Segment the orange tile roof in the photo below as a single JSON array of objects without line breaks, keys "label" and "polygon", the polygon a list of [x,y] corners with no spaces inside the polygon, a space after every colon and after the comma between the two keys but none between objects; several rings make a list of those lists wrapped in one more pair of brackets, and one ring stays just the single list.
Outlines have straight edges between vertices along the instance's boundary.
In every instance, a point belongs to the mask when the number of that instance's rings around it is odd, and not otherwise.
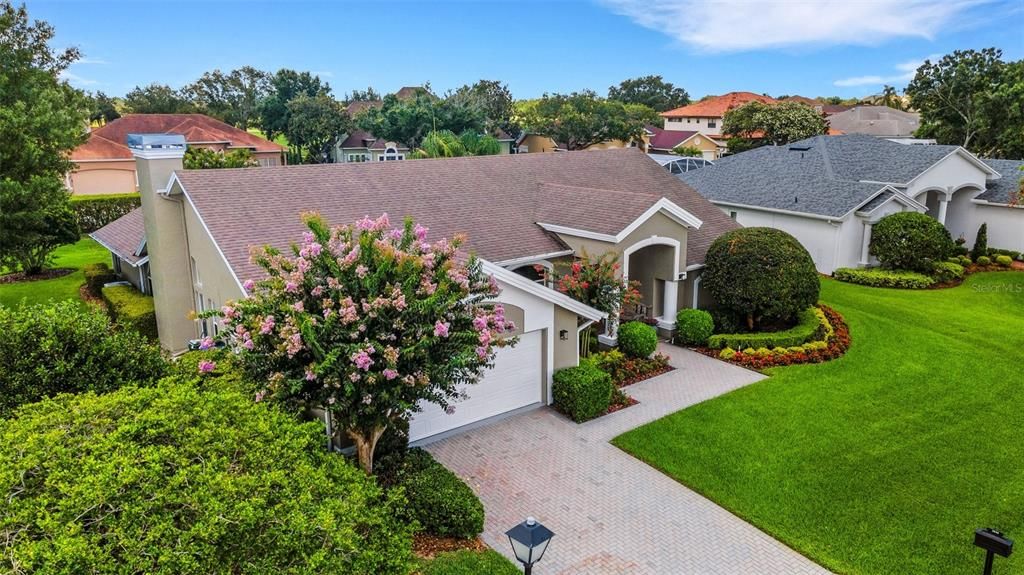
[{"label": "orange tile roof", "polygon": [[757,101],[765,103],[778,103],[774,98],[749,92],[731,92],[723,95],[711,97],[698,102],[662,113],[661,117],[708,117],[719,118],[724,116],[725,112],[731,109],[753,101]]},{"label": "orange tile roof", "polygon": [[71,155],[71,160],[106,160],[131,159],[132,155],[126,146],[127,134],[161,133],[183,134],[188,142],[226,142],[232,148],[249,148],[256,152],[284,152],[284,147],[213,118],[200,114],[128,114],[90,132],[88,141],[74,150]]}]

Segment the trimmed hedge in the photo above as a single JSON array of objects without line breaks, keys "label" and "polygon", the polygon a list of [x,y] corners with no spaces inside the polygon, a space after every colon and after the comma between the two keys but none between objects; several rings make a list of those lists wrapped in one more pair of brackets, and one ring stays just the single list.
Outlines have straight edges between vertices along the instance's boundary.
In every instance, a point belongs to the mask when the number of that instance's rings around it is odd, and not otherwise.
[{"label": "trimmed hedge", "polygon": [[996,255],[994,262],[1004,267],[1010,267],[1013,261],[1011,257],[1006,255]]},{"label": "trimmed hedge", "polygon": [[126,388],[104,395],[65,395],[20,409],[16,418],[0,422],[0,495],[5,503],[0,518],[0,533],[5,533],[0,570],[44,574],[73,573],[119,574],[279,573],[298,574],[343,573],[407,575],[412,565],[412,527],[399,518],[405,503],[399,492],[384,493],[373,480],[345,459],[323,449],[323,428],[319,422],[300,423],[290,414],[236,392],[207,392],[170,377],[152,388]]},{"label": "trimmed hedge", "polygon": [[676,334],[677,342],[686,345],[705,345],[714,331],[714,322],[710,313],[704,310],[696,309],[681,309],[676,316]]},{"label": "trimmed hedge", "polygon": [[644,358],[650,357],[656,350],[658,340],[656,328],[638,321],[630,321],[621,325],[618,334],[618,347],[626,354],[633,357]]},{"label": "trimmed hedge", "polygon": [[884,216],[872,229],[869,253],[877,257],[884,268],[894,270],[907,270],[924,273],[930,273],[935,262],[943,261],[955,252],[955,244],[945,226],[929,216],[918,212],[900,212]]},{"label": "trimmed hedge", "polygon": [[431,560],[427,560],[419,570],[420,575],[521,575],[522,571],[514,564],[492,549],[477,551],[464,549],[456,551],[440,553]]},{"label": "trimmed hedge", "polygon": [[84,266],[83,271],[85,278],[85,283],[89,292],[96,297],[101,297],[104,284],[117,281],[117,274],[105,263],[95,263]]},{"label": "trimmed hedge", "polygon": [[407,501],[405,519],[416,522],[420,528],[432,535],[470,539],[475,537],[483,530],[484,508],[479,499],[461,479],[434,459],[428,452],[418,448],[413,448],[404,453],[396,453],[381,460],[377,472],[379,481],[388,488],[403,487]]},{"label": "trimmed hedge", "polygon": [[815,307],[810,307],[799,313],[797,325],[786,330],[774,332],[760,332],[729,334],[718,334],[711,336],[708,340],[708,347],[715,349],[727,348],[738,349],[752,349],[781,347],[786,348],[801,345],[823,334],[827,323],[820,311]]},{"label": "trimmed hedge", "polygon": [[70,299],[59,303],[11,308],[0,306],[0,390],[0,418],[6,417],[17,406],[62,393],[80,393],[86,391],[106,393],[128,384],[148,385],[161,378],[167,367],[159,348],[135,332],[111,330],[110,319],[105,313],[91,306],[83,307]]},{"label": "trimmed hedge", "polygon": [[992,259],[987,256],[981,256],[977,258],[976,263],[981,266],[986,266],[991,265],[992,261],[990,260]]},{"label": "trimmed hedge", "polygon": [[153,340],[158,338],[154,303],[152,297],[141,293],[132,286],[110,286],[101,289],[103,299],[107,302],[113,320],[118,325],[135,330]]},{"label": "trimmed hedge", "polygon": [[610,406],[614,387],[611,376],[597,367],[593,361],[583,359],[578,366],[562,369],[554,373],[552,391],[555,408],[564,413],[576,422],[582,422],[604,414]]},{"label": "trimmed hedge", "polygon": [[1013,260],[1021,260],[1022,253],[1018,251],[1005,249],[995,248],[990,247],[988,250],[988,256],[991,258],[1001,255],[1009,256]]},{"label": "trimmed hedge", "polygon": [[946,283],[964,278],[965,268],[958,263],[948,262],[940,262],[935,265],[933,273],[935,280],[941,283]]},{"label": "trimmed hedge", "polygon": [[876,268],[869,269],[839,268],[833,272],[834,278],[840,281],[868,286],[905,289],[922,289],[930,287],[936,281],[931,277],[917,272],[901,270],[888,270]]},{"label": "trimmed hedge", "polygon": [[83,234],[92,232],[125,215],[141,205],[140,195],[136,193],[123,194],[98,195],[90,196],[72,196],[71,205],[74,210],[78,224]]},{"label": "trimmed hedge", "polygon": [[840,314],[827,306],[819,304],[816,309],[823,324],[824,330],[821,337],[799,346],[767,348],[745,348],[739,351],[728,347],[719,351],[709,348],[697,348],[700,353],[753,369],[762,369],[771,367],[807,363],[818,363],[834,359],[844,354],[851,344],[850,336],[848,327]]}]

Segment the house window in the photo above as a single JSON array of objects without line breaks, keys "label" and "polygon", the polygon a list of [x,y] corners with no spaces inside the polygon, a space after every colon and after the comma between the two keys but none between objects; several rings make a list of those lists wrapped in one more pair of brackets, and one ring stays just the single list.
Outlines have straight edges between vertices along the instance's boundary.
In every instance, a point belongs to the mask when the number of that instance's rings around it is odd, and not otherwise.
[{"label": "house window", "polygon": [[733,221],[737,220],[737,212],[735,211],[731,211],[729,212],[729,216]]},{"label": "house window", "polygon": [[368,155],[364,153],[351,153],[347,155],[347,161],[353,163],[359,163],[368,161]]},{"label": "house window", "polygon": [[687,122],[688,124],[691,123],[692,119],[691,118],[687,118]]},{"label": "house window", "polygon": [[683,118],[671,117],[667,119],[669,120],[667,121],[675,123],[681,123]]},{"label": "house window", "polygon": [[[206,301],[202,293],[196,292],[196,310],[197,314],[201,315],[207,310]],[[208,318],[199,319],[199,333],[200,337],[204,338],[209,336],[208,322]]]},{"label": "house window", "polygon": [[200,288],[202,287],[202,283],[199,270],[195,258],[191,256],[190,260],[192,272],[192,276],[193,282],[195,287]]},{"label": "house window", "polygon": [[120,257],[112,254],[113,269],[119,276],[122,272],[122,266],[121,268],[122,263]]},{"label": "house window", "polygon": [[378,161],[389,161],[404,160],[404,154],[399,154],[396,148],[392,147],[388,147],[382,155],[378,157]]},{"label": "house window", "polygon": [[716,119],[712,118],[709,118],[707,122],[708,124],[708,128],[716,128],[717,124]]},{"label": "house window", "polygon": [[276,159],[272,158],[259,158],[258,161],[260,167],[269,167],[277,165]]}]

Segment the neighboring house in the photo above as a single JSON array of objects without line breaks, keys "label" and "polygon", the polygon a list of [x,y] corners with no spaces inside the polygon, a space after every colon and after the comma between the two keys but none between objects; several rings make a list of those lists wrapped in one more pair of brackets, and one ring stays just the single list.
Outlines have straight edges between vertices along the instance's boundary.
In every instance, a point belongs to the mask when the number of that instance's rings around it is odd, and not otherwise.
[{"label": "neighboring house", "polygon": [[866,135],[817,136],[785,146],[766,146],[724,158],[711,166],[678,175],[743,226],[767,226],[784,230],[795,236],[811,254],[819,271],[829,273],[840,267],[870,266],[878,262],[867,253],[873,224],[889,213],[910,210],[924,212],[943,223],[955,238],[962,237],[972,246],[979,226],[987,221],[989,246],[1024,251],[1024,208],[1015,206],[1021,173],[1016,170],[1024,161],[982,160],[959,146],[905,145]]},{"label": "neighboring house", "polygon": [[669,154],[661,154],[649,153],[647,156],[656,162],[672,174],[678,174],[712,165],[713,161],[702,158]]},{"label": "neighboring house", "polygon": [[732,92],[719,96],[713,96],[688,105],[664,112],[660,115],[665,119],[664,129],[668,131],[693,131],[720,141],[724,141],[721,130],[724,116],[726,112],[732,109],[754,101],[771,104],[779,102],[773,98],[749,92]]},{"label": "neighboring house", "polygon": [[[524,132],[514,142],[512,148],[517,154],[551,152],[560,152],[569,151],[566,143],[556,142],[551,138],[541,134]],[[652,129],[658,129],[648,125],[638,140],[625,141],[617,139],[605,141],[590,145],[582,149],[587,151],[632,148],[638,148],[644,152],[649,151],[651,140],[655,133]]]},{"label": "neighboring house", "polygon": [[[270,244],[284,250],[304,232],[299,213],[317,209],[331,224],[350,223],[366,215],[389,213],[393,222],[409,215],[429,228],[432,239],[468,233],[468,248],[480,256],[485,270],[497,280],[506,312],[519,328],[519,344],[499,350],[496,362],[453,415],[430,407],[414,417],[409,434],[414,442],[495,416],[550,403],[553,371],[578,364],[579,332],[606,315],[551,289],[535,271],[586,253],[597,255],[610,251],[620,255],[623,275],[641,281],[647,311],[671,328],[677,308],[709,304],[698,285],[707,247],[719,234],[737,227],[724,213],[636,149],[587,153],[484,156],[413,162],[293,166],[254,170],[182,170],[183,140],[145,135],[131,137],[140,175],[145,246],[161,344],[172,352],[184,351],[187,341],[219,330],[215,320],[188,320],[189,311],[212,309],[246,296],[242,280],[261,277],[261,269],[249,260],[249,246]],[[139,216],[135,212],[92,234],[111,248],[132,257],[131,244],[138,235],[122,237]]]},{"label": "neighboring house", "polygon": [[134,192],[139,188],[134,159],[124,142],[130,133],[181,134],[190,146],[201,147],[223,152],[228,152],[239,149],[249,149],[261,166],[274,166],[285,164],[284,147],[202,114],[128,114],[91,131],[87,142],[73,150],[70,158],[77,166],[66,178],[67,187],[76,195],[123,193]]},{"label": "neighboring house", "polygon": [[833,114],[829,118],[830,127],[847,134],[864,134],[888,138],[911,138],[920,125],[920,115],[916,113],[897,110],[886,106],[871,106],[865,105],[855,107],[848,110]]},{"label": "neighboring house", "polygon": [[649,139],[648,153],[665,154],[670,153],[678,147],[691,147],[700,150],[704,159],[711,160],[719,158],[726,151],[726,144],[698,131],[692,130],[671,130],[659,128],[655,126],[648,126],[648,131],[651,135]]}]

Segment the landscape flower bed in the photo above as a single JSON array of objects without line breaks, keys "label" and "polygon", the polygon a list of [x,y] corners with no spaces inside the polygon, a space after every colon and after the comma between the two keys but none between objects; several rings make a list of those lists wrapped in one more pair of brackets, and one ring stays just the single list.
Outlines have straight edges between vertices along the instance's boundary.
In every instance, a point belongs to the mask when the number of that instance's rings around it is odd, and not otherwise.
[{"label": "landscape flower bed", "polygon": [[820,304],[816,306],[823,319],[821,337],[798,346],[769,348],[765,347],[738,350],[728,347],[720,350],[707,347],[697,348],[700,353],[739,365],[757,370],[772,367],[808,363],[822,363],[842,356],[850,346],[851,342],[848,327],[840,314],[830,307]]}]

